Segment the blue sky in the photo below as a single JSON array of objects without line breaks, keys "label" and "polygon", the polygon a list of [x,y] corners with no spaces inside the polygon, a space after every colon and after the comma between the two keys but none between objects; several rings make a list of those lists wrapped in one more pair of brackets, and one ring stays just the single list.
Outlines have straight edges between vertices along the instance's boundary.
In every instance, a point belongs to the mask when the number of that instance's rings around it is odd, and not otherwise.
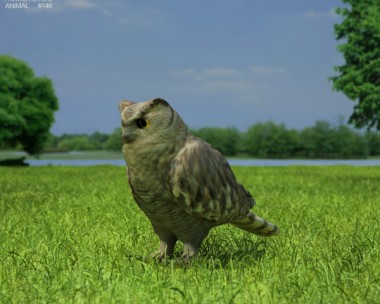
[{"label": "blue sky", "polygon": [[336,42],[332,26],[341,20],[334,12],[334,8],[342,5],[341,1],[301,0],[278,1],[238,0],[147,0],[129,1],[115,0],[109,1],[87,0],[51,0],[51,8],[37,8],[41,0],[26,0],[30,9],[9,9],[4,6],[13,0],[4,0],[0,5],[0,54],[8,54],[25,61],[33,68],[37,76],[47,76],[52,79],[60,102],[60,109],[55,115],[56,121],[51,130],[53,134],[72,133],[110,132],[121,124],[117,107],[120,99],[143,101],[158,97],[166,99],[180,114],[189,126],[195,128],[206,126],[233,126],[243,130],[254,123],[272,120],[277,123],[284,122],[288,127],[299,128],[312,125],[316,120],[323,119],[335,123],[342,114],[347,120],[354,104],[341,93],[332,91],[332,85],[327,78],[335,74],[333,66],[343,64],[342,56],[336,50]]}]

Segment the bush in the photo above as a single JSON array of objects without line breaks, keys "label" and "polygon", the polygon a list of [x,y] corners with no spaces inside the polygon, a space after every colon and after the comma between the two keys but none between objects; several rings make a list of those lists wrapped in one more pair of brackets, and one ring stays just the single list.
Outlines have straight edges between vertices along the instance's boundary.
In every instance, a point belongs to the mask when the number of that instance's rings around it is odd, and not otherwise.
[{"label": "bush", "polygon": [[192,133],[196,136],[201,138],[211,144],[215,148],[225,155],[232,156],[237,154],[239,148],[240,136],[239,131],[235,128],[224,128],[206,127],[198,130],[193,130]]},{"label": "bush", "polygon": [[380,133],[378,132],[376,133],[374,132],[369,131],[365,133],[365,139],[366,139],[369,151],[369,155],[374,156],[379,156],[380,154]]},{"label": "bush", "polygon": [[96,150],[95,144],[91,143],[91,142],[89,137],[85,136],[77,136],[73,137],[68,137],[59,142],[58,147],[59,150],[68,150],[72,151],[89,150]]},{"label": "bush", "polygon": [[270,121],[263,123],[259,123],[251,126],[246,133],[243,146],[246,153],[252,156],[263,158],[276,158],[291,157],[298,153],[299,145],[298,132],[294,130],[287,130],[284,124],[276,124]]},{"label": "bush", "polygon": [[340,124],[336,127],[334,127],[326,121],[317,121],[314,126],[306,128],[300,133],[301,146],[303,151],[302,153],[305,157],[316,158],[367,158],[369,151],[366,139],[361,135],[344,125]]},{"label": "bush", "polygon": [[121,128],[116,128],[112,134],[110,135],[105,143],[104,148],[107,150],[117,151],[121,151],[122,147],[122,133]]}]

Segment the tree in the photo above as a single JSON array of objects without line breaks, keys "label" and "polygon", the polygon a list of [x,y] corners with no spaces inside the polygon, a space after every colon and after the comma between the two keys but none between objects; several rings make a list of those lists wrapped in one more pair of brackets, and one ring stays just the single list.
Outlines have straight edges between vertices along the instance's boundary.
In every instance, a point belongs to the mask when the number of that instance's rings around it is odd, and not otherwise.
[{"label": "tree", "polygon": [[263,123],[258,123],[250,127],[246,133],[244,143],[245,150],[249,155],[264,158],[276,158],[291,157],[297,154],[298,148],[298,135],[296,131],[292,130],[288,130],[284,124],[276,124],[271,121]]},{"label": "tree", "polygon": [[377,133],[369,131],[370,132],[366,132],[365,137],[365,138],[367,142],[369,151],[369,155],[374,156],[379,156],[380,154],[380,134],[379,132]]},{"label": "tree", "polygon": [[227,128],[209,127],[205,127],[198,130],[190,130],[194,135],[201,138],[210,144],[216,149],[225,155],[230,156],[236,155],[238,151],[239,145],[239,131],[235,128]]},{"label": "tree", "polygon": [[58,100],[55,94],[51,80],[45,77],[36,77],[32,69],[24,62],[7,55],[0,55],[0,147],[15,147],[19,145],[28,153],[32,155],[37,155],[42,152],[45,144],[49,137],[49,131],[51,126],[54,121],[54,111],[58,110]]},{"label": "tree", "polygon": [[73,136],[67,137],[58,143],[58,150],[67,151],[82,151],[95,150],[96,148],[93,142],[92,143],[90,139],[88,136],[84,135],[81,135],[77,136]]},{"label": "tree", "polygon": [[120,127],[119,127],[115,129],[114,129],[113,133],[109,136],[107,141],[105,143],[104,148],[108,150],[119,151],[123,150],[122,149],[122,131]]},{"label": "tree", "polygon": [[300,134],[301,144],[303,148],[303,153],[306,157],[317,158],[332,158],[335,154],[334,148],[333,130],[329,122],[325,121],[317,121],[314,126],[303,129]]},{"label": "tree", "polygon": [[105,145],[109,138],[109,135],[105,133],[101,133],[97,131],[96,131],[90,135],[89,138],[90,141],[95,149],[100,150],[98,149],[103,149]]},{"label": "tree", "polygon": [[333,81],[333,86],[335,90],[343,92],[346,96],[355,102],[353,113],[348,121],[358,128],[366,127],[369,129],[373,127],[380,131],[380,21],[380,0],[344,0],[342,1],[350,7],[339,8],[335,11],[343,17],[343,21],[339,24],[335,24],[335,32],[337,40],[344,40],[343,44],[338,45],[338,49],[343,55],[345,60],[345,64],[334,68],[339,74],[329,79]]},{"label": "tree", "polygon": [[362,136],[340,122],[337,126],[332,126],[329,122],[321,120],[323,121],[317,121],[314,126],[303,129],[300,134],[301,142],[301,146],[303,150],[303,155],[307,157],[316,158],[365,158],[368,156],[369,150],[366,139]]}]

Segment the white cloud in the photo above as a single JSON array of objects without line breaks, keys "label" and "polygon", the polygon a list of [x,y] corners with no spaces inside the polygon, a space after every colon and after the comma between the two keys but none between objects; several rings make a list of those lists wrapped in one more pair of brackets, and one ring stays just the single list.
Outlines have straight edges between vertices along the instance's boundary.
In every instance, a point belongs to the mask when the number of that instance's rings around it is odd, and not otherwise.
[{"label": "white cloud", "polygon": [[126,12],[123,8],[126,3],[112,3],[107,2],[103,3],[101,8],[99,5],[99,8],[105,16],[111,18],[119,23],[123,25],[128,25],[137,28],[141,28],[158,29],[161,24],[165,22],[164,14],[161,10],[157,9],[150,8],[140,9],[130,9]]},{"label": "white cloud", "polygon": [[332,8],[328,11],[320,11],[310,10],[305,13],[304,14],[305,17],[311,19],[319,19],[328,18],[332,19],[339,18],[339,16],[335,11],[336,8]]},{"label": "white cloud", "polygon": [[195,69],[190,68],[186,68],[186,69],[174,71],[171,71],[170,73],[172,77],[193,77],[196,73]]},{"label": "white cloud", "polygon": [[249,69],[252,73],[262,75],[268,75],[281,74],[286,73],[286,70],[283,68],[276,68],[257,66],[251,66]]},{"label": "white cloud", "polygon": [[193,68],[188,68],[181,70],[172,71],[170,75],[174,77],[189,78],[198,81],[205,81],[219,79],[242,79],[250,77],[252,75],[275,75],[282,74],[286,73],[286,69],[282,68],[278,68],[258,66],[252,66],[246,69],[241,70],[224,67],[220,66],[213,68],[209,68],[197,70]]},{"label": "white cloud", "polygon": [[62,5],[68,7],[75,9],[91,9],[98,8],[98,5],[92,1],[88,0],[67,0],[65,1],[61,1]]},{"label": "white cloud", "polygon": [[231,80],[233,81],[214,81],[208,82],[203,84],[202,88],[207,91],[222,92],[238,92],[255,90],[260,89],[264,89],[270,86],[269,85],[268,83],[261,83],[250,81],[240,80],[242,81]]},{"label": "white cloud", "polygon": [[242,69],[242,70],[218,66],[219,67],[212,68],[200,69],[188,68],[170,72],[171,76],[184,85],[184,86],[193,91],[213,93],[221,92],[226,93],[228,92],[236,94],[239,92],[246,94],[250,92],[254,92],[259,90],[268,88],[270,83],[259,82],[252,78],[252,73],[249,72],[249,69]]},{"label": "white cloud", "polygon": [[171,75],[175,77],[184,77],[191,78],[194,80],[200,81],[209,80],[217,78],[224,78],[237,77],[243,75],[242,71],[241,71],[234,69],[218,66],[220,67],[213,68],[209,68],[200,70],[196,70],[192,68],[187,68],[182,70],[174,71],[171,72]]},{"label": "white cloud", "polygon": [[[101,9],[101,8],[95,1],[87,0],[55,0],[52,2],[53,10],[53,11],[57,12],[61,12],[68,9],[77,10]],[[44,11],[42,10],[36,10],[39,11]]]},{"label": "white cloud", "polygon": [[204,76],[209,77],[233,77],[241,75],[241,72],[237,70],[223,67],[215,67],[217,68],[210,69],[206,69],[201,72]]}]

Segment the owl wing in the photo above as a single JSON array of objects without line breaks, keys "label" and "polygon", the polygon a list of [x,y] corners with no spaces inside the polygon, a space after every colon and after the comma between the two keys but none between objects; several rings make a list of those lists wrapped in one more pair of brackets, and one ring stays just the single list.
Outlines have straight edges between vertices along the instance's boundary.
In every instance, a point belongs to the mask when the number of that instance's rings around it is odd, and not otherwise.
[{"label": "owl wing", "polygon": [[214,149],[207,143],[200,139],[191,136],[177,155],[172,163],[170,178],[170,185],[172,193],[181,208],[190,214],[208,220],[218,223],[226,223],[244,217],[254,205],[254,201],[250,193],[245,190],[243,186],[238,183],[228,163],[221,153]]}]

